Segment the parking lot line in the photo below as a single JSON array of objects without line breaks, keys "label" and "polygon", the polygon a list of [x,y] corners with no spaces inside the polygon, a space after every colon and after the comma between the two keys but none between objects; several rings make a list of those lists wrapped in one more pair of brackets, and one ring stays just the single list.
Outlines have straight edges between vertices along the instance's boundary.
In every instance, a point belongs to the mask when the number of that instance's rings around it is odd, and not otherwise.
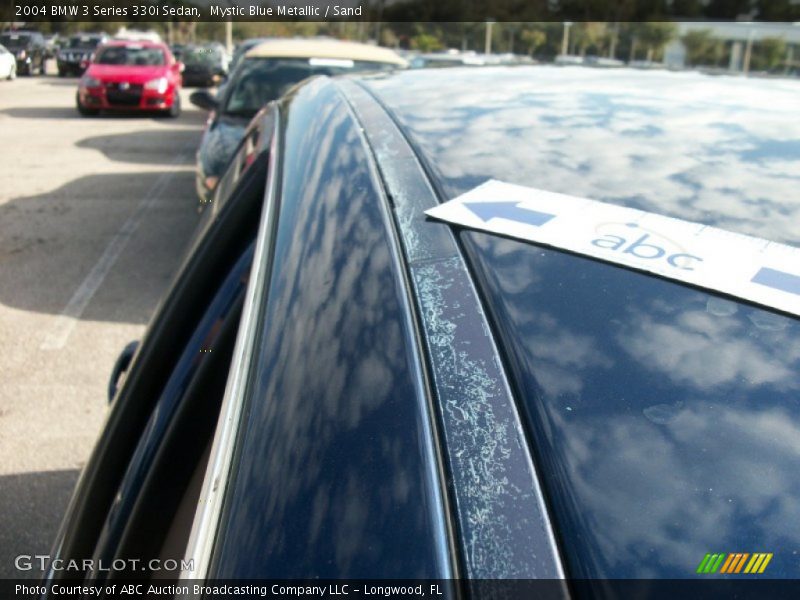
[{"label": "parking lot line", "polygon": [[[78,287],[69,301],[59,315],[55,317],[40,346],[40,350],[58,350],[64,347],[78,320],[125,248],[147,212],[153,205],[175,175],[182,171],[172,170],[161,175],[153,184],[135,210],[113,237],[98,260]],[[176,166],[186,160],[185,153],[179,153],[170,166]]]}]

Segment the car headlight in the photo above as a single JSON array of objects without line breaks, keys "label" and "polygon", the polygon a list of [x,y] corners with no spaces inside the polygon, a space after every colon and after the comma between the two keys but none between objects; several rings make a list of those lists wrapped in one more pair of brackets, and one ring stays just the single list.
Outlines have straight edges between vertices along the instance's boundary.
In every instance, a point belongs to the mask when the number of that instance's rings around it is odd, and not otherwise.
[{"label": "car headlight", "polygon": [[157,91],[160,95],[166,92],[168,86],[168,82],[165,77],[161,77],[147,82],[144,86],[145,89]]},{"label": "car headlight", "polygon": [[94,88],[101,87],[102,85],[101,81],[96,78],[88,76],[84,76],[80,81],[80,86],[84,88]]}]

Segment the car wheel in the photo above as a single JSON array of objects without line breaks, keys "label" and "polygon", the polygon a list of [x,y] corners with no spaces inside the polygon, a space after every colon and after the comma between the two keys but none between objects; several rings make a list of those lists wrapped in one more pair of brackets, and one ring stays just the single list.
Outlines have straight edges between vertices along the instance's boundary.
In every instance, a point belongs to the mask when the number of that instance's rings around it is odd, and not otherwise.
[{"label": "car wheel", "polygon": [[95,116],[99,113],[99,109],[91,109],[86,107],[81,104],[80,99],[78,95],[76,95],[76,106],[78,111],[80,115],[86,117]]}]

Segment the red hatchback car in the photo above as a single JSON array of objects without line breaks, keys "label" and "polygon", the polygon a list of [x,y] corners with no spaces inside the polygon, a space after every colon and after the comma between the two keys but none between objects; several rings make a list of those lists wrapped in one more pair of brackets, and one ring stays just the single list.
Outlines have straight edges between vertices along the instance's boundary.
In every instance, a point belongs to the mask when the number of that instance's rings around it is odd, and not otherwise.
[{"label": "red hatchback car", "polygon": [[167,45],[158,42],[140,41],[113,41],[99,47],[80,81],[76,100],[77,108],[81,115],[92,116],[103,110],[146,111],[159,111],[175,118],[180,114],[181,63],[175,60]]}]

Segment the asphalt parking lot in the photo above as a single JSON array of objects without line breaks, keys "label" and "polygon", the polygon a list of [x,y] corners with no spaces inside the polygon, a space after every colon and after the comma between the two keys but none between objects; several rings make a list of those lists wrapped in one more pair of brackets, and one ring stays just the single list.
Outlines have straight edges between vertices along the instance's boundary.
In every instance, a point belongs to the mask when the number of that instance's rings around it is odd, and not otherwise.
[{"label": "asphalt parking lot", "polygon": [[63,79],[50,75],[0,83],[0,320],[0,577],[39,577],[39,572],[18,573],[14,568],[15,555],[48,553],[73,487],[106,416],[108,375],[124,344],[140,337],[175,271],[197,222],[193,184],[194,152],[200,140],[205,114],[192,108],[184,89],[184,112],[178,119],[123,116],[79,117],[73,105],[77,79]]}]

